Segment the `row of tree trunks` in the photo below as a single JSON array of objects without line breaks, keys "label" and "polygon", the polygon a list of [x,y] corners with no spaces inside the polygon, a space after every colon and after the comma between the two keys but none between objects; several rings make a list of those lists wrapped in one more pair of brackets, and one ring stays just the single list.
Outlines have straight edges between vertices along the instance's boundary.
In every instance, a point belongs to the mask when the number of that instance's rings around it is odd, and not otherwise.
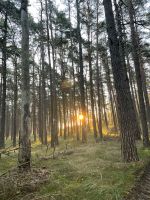
[{"label": "row of tree trunks", "polygon": [[134,16],[135,16],[134,12],[134,8],[131,0],[127,0],[128,9],[130,21],[131,36],[132,46],[133,47],[132,49],[134,64],[135,68],[136,78],[138,90],[138,96],[139,102],[140,114],[141,122],[143,137],[143,143],[144,147],[148,147],[150,145],[148,133],[148,128],[146,114],[146,110],[144,101],[143,88],[142,81],[140,60],[140,54],[138,42],[138,37],[134,23]]},{"label": "row of tree trunks", "polygon": [[[63,31],[59,27],[59,33],[61,33],[61,46],[56,46],[55,39],[57,34],[53,22],[53,9],[51,0],[45,0],[46,29],[44,29],[44,9],[42,0],[41,2],[41,22],[39,38],[40,40],[39,47],[41,53],[39,70],[37,74],[38,78],[38,88],[35,77],[35,64],[33,58],[32,87],[32,119],[30,113],[30,87],[29,64],[29,39],[28,16],[27,5],[28,7],[28,0],[21,0],[21,7],[22,44],[21,67],[22,71],[21,88],[22,99],[21,106],[21,120],[19,129],[17,126],[17,115],[20,112],[18,99],[19,95],[18,88],[18,68],[17,56],[14,57],[14,84],[13,93],[14,99],[10,101],[13,106],[6,105],[6,84],[7,72],[6,68],[7,54],[7,31],[8,21],[6,12],[4,21],[2,59],[2,74],[0,86],[2,91],[2,99],[0,99],[1,114],[0,127],[0,148],[5,148],[5,139],[7,139],[11,133],[14,147],[17,143],[17,135],[19,131],[19,154],[18,158],[19,168],[26,169],[30,169],[31,151],[31,122],[35,142],[37,138],[37,129],[41,143],[47,145],[48,136],[47,131],[51,132],[51,147],[58,145],[58,133],[65,138],[75,135],[78,141],[80,138],[80,129],[82,134],[82,142],[87,142],[87,127],[91,127],[91,118],[95,141],[99,136],[101,140],[103,136],[102,129],[102,121],[104,118],[106,128],[109,129],[110,124],[107,102],[109,102],[111,108],[113,123],[116,131],[119,125],[121,135],[122,155],[125,162],[138,161],[137,148],[136,150],[135,139],[140,139],[140,129],[138,123],[138,114],[140,113],[141,124],[143,135],[143,143],[145,147],[149,147],[149,141],[147,121],[149,120],[149,102],[146,84],[146,79],[139,44],[139,40],[135,23],[135,14],[132,0],[127,0],[130,21],[131,37],[133,49],[132,49],[136,75],[136,81],[133,78],[129,57],[125,44],[126,40],[123,36],[125,34],[123,24],[122,11],[116,0],[114,0],[114,5],[116,14],[114,19],[111,0],[104,0],[104,5],[112,68],[114,79],[114,87],[111,79],[109,61],[107,49],[99,49],[99,0],[96,3],[97,7],[96,14],[96,51],[92,50],[93,45],[92,36],[91,15],[90,0],[87,0],[87,17],[88,23],[86,24],[87,32],[87,52],[89,73],[85,76],[89,75],[89,81],[84,77],[83,52],[82,48],[83,44],[81,25],[81,16],[80,7],[83,2],[76,0],[77,16],[77,40],[74,44],[71,25],[70,26],[70,41],[72,58],[68,65],[69,55],[66,62],[65,44],[63,46]],[[60,75],[62,83],[65,82],[68,74],[73,81],[73,87],[69,92],[64,89],[58,90],[59,86],[57,78]],[[74,51],[72,46],[78,44],[78,55],[79,69],[76,62],[74,62],[73,57]],[[93,52],[96,54],[96,79],[94,76]],[[66,72],[65,65],[69,66],[70,63],[73,72]],[[59,75],[56,60],[60,60],[61,70]],[[69,19],[71,24],[71,13],[70,0],[68,0],[69,10]],[[78,89],[76,87],[76,77],[75,73],[78,73],[79,81]],[[106,93],[104,89],[107,84],[109,100],[105,97]],[[78,120],[78,114],[82,114],[83,119]],[[106,83],[104,82],[103,71],[105,72]],[[46,55],[48,55],[48,65],[46,62]],[[138,88],[138,98],[137,96],[136,83]],[[94,77],[97,83],[94,86]],[[46,73],[49,69],[48,79]],[[79,92],[80,100],[77,99]],[[115,27],[115,19],[117,23]]]}]

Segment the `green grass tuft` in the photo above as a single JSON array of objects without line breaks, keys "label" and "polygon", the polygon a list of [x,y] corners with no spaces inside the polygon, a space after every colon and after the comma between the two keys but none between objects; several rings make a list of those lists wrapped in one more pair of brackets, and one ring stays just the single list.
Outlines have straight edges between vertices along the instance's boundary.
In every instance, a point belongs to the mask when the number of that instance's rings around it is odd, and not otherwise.
[{"label": "green grass tuft", "polygon": [[[149,158],[150,154],[150,149],[143,149],[140,143],[138,145],[138,149],[140,157],[140,161],[136,163],[126,164],[122,162],[120,152],[120,143],[117,141],[103,141],[96,144],[93,140],[87,144],[83,144],[74,142],[70,140],[66,142],[61,142],[60,147],[56,148],[56,153],[65,149],[67,143],[69,148],[75,152],[73,154],[65,156],[61,156],[55,159],[43,160],[39,160],[40,157],[46,155],[46,147],[42,146],[38,144],[35,144],[32,150],[32,163],[34,167],[41,168],[47,168],[50,174],[49,181],[45,185],[41,186],[39,191],[35,193],[36,197],[43,200],[49,199],[62,200],[121,200],[124,195],[129,191],[134,184],[137,177],[137,173],[136,172],[140,171]],[[12,157],[2,157],[0,167],[0,171],[1,173],[7,170],[16,165],[16,161],[17,153]],[[49,149],[46,156],[52,154],[53,149]],[[9,200],[8,196],[6,200]]]}]

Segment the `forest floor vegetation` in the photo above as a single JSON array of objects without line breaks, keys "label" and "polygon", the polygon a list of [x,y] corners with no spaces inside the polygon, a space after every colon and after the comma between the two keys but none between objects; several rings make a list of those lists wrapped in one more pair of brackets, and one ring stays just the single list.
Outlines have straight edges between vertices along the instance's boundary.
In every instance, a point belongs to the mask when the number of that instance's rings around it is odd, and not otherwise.
[{"label": "forest floor vegetation", "polygon": [[8,155],[2,155],[0,161],[0,200],[78,200],[122,200],[131,189],[142,173],[145,165],[149,160],[150,150],[142,148],[142,144],[139,142],[137,146],[140,157],[140,161],[135,163],[123,163],[121,159],[120,150],[120,142],[116,139],[107,140],[96,143],[90,138],[87,144],[83,144],[70,139],[65,141],[61,139],[60,146],[55,149],[49,148],[39,143],[38,142],[32,145],[32,171],[27,173],[17,173],[17,151],[12,152]]}]

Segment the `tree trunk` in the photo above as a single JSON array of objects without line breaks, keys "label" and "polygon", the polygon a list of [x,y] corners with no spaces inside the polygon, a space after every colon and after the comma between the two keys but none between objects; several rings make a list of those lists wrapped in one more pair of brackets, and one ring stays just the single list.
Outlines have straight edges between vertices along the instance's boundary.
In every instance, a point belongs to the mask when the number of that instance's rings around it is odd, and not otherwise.
[{"label": "tree trunk", "polygon": [[114,127],[117,132],[117,121],[116,117],[115,112],[113,101],[112,89],[112,85],[110,75],[110,68],[109,66],[107,57],[108,57],[106,50],[104,50],[101,54],[103,66],[104,66],[105,76],[106,78],[108,91],[109,99],[111,106],[111,111],[113,119]]},{"label": "tree trunk", "polygon": [[79,0],[76,0],[77,16],[77,33],[79,48],[79,66],[80,70],[79,75],[79,84],[80,90],[81,106],[81,114],[83,115],[82,126],[82,141],[84,144],[87,140],[86,125],[86,114],[85,97],[84,80],[84,70],[83,63],[82,46],[82,42],[80,26],[80,20],[81,22],[80,15],[80,5]]},{"label": "tree trunk", "polygon": [[17,128],[17,121],[16,119],[17,115],[16,117],[17,111],[17,106],[18,92],[18,82],[17,78],[18,80],[17,75],[17,59],[15,55],[14,62],[14,68],[15,66],[14,75],[14,107],[13,112],[14,110],[13,119],[13,144],[14,148],[16,146],[16,142]]},{"label": "tree trunk", "polygon": [[41,86],[41,69],[39,69],[39,78],[38,93],[39,97],[38,104],[38,130],[39,138],[41,142],[42,144],[43,142],[43,135],[42,120],[42,99],[41,95],[42,97]]},{"label": "tree trunk", "polygon": [[100,84],[101,80],[99,74],[100,74],[99,71],[99,19],[98,21],[99,17],[99,0],[97,0],[96,3],[97,8],[96,13],[96,75],[97,73],[96,78],[97,93],[98,99],[98,127],[100,139],[104,138],[103,137],[102,128],[102,105],[101,101],[100,88]]},{"label": "tree trunk", "polygon": [[30,135],[31,129],[30,104],[30,86],[29,67],[29,37],[28,18],[28,13],[27,8],[28,4],[28,0],[22,0],[21,3],[21,16],[22,36],[22,51],[21,55],[22,63],[22,100],[21,115],[22,113],[21,120],[21,124],[20,137],[19,146],[18,165],[19,169],[25,170],[29,170],[30,169],[31,161],[31,146]]},{"label": "tree trunk", "polygon": [[33,129],[34,142],[36,142],[37,135],[36,134],[37,127],[36,120],[36,99],[35,94],[36,96],[35,91],[35,63],[33,59],[33,68],[32,81],[33,79],[32,86],[33,93],[32,98],[32,104],[33,102],[32,109],[32,118],[33,124],[32,122],[33,126],[32,131]]},{"label": "tree trunk", "polygon": [[148,127],[147,122],[146,111],[144,99],[143,90],[142,81],[142,77],[140,67],[140,57],[139,53],[138,36],[135,28],[134,21],[134,10],[133,5],[131,0],[128,0],[127,2],[129,15],[130,21],[131,36],[132,46],[133,47],[132,50],[134,63],[136,75],[136,78],[138,90],[138,94],[140,110],[141,123],[142,127],[143,139],[143,143],[144,147],[149,147],[150,145],[149,137],[148,132]]},{"label": "tree trunk", "polygon": [[101,93],[102,103],[103,109],[104,119],[107,131],[109,129],[109,125],[107,116],[106,107],[105,97],[104,90],[103,82],[102,77],[102,72],[101,74],[102,70],[102,69],[100,66],[100,81],[101,79],[100,83],[100,87]]},{"label": "tree trunk", "polygon": [[141,60],[141,69],[142,83],[144,95],[146,109],[147,119],[149,126],[149,131],[150,129],[150,103],[147,89],[147,85],[146,76],[145,72],[142,57]]},{"label": "tree trunk", "polygon": [[5,117],[6,111],[6,74],[7,76],[6,68],[7,52],[6,46],[7,40],[7,23],[8,19],[7,17],[7,13],[5,14],[4,27],[4,33],[3,40],[2,57],[2,105],[1,110],[2,108],[1,113],[1,122],[0,139],[0,148],[4,148],[5,146],[5,121],[6,115]]},{"label": "tree trunk", "polygon": [[96,121],[94,109],[95,105],[94,107],[94,98],[93,83],[93,78],[92,59],[91,61],[92,57],[91,42],[91,37],[90,39],[91,31],[91,27],[90,20],[91,22],[90,16],[91,12],[90,14],[90,5],[89,1],[87,1],[88,13],[88,21],[87,28],[88,44],[88,55],[89,69],[90,85],[90,94],[91,106],[92,116],[92,120],[94,135],[95,140],[97,140],[97,132]]},{"label": "tree trunk", "polygon": [[133,109],[131,95],[129,85],[129,81],[127,75],[124,70],[124,68],[122,64],[119,49],[119,43],[115,26],[115,22],[113,13],[112,8],[112,4],[111,0],[104,0],[103,2],[105,11],[105,15],[108,35],[110,52],[111,56],[112,69],[114,78],[114,82],[116,91],[117,99],[117,104],[118,118],[121,134],[121,140],[122,152],[123,160],[126,162],[136,161],[138,160],[138,156],[135,142],[135,138],[136,132],[133,119],[136,117],[134,116],[133,115]]},{"label": "tree trunk", "polygon": [[[116,0],[114,0],[114,2],[116,13],[116,18],[118,31],[119,39],[119,48],[121,59],[122,65],[124,68],[125,74],[127,74],[127,68],[125,60],[125,44],[124,46],[125,41],[123,39],[123,35],[126,35],[123,32],[123,28],[122,24],[123,24],[122,20],[121,11],[117,3],[116,4]],[[135,129],[137,129],[136,132],[137,135],[135,135],[136,139],[140,139],[140,131],[137,118],[136,112],[133,99],[132,100],[132,95],[131,97],[131,106],[133,106],[132,110],[134,119],[132,120],[136,123],[134,123],[135,125]]]},{"label": "tree trunk", "polygon": [[[47,42],[49,42],[49,37],[48,22],[48,18],[49,20],[49,25],[51,37],[52,56],[52,60],[53,68],[51,68],[50,59],[50,49],[48,44],[49,65],[50,63],[50,76],[51,94],[51,147],[53,147],[59,144],[58,139],[58,128],[57,113],[58,115],[57,106],[57,94],[56,87],[55,72],[56,68],[55,47],[53,33],[52,19],[52,15],[53,9],[52,11],[52,6],[50,6],[49,14],[49,19],[48,17],[48,12],[47,15],[47,29],[48,31],[47,40],[48,38]],[[51,1],[49,0],[48,0],[49,4],[50,5],[51,5]],[[47,2],[46,5],[47,7]]]},{"label": "tree trunk", "polygon": [[46,89],[45,76],[45,60],[44,43],[44,39],[43,22],[43,5],[41,0],[41,25],[40,30],[41,28],[40,33],[40,43],[41,53],[41,57],[42,73],[41,71],[42,79],[42,105],[41,104],[42,110],[42,124],[43,140],[42,138],[43,144],[45,144],[46,146],[47,142],[47,138],[46,121],[46,91],[45,87]]}]

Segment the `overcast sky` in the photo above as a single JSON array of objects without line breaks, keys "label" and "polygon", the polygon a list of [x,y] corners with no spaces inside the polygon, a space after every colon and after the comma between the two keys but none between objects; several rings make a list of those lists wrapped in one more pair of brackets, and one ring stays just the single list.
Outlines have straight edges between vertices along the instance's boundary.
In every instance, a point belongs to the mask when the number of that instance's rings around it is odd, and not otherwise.
[{"label": "overcast sky", "polygon": [[[39,5],[39,0],[29,0],[29,12],[34,18],[36,22],[39,16],[38,8],[40,4]],[[64,8],[62,1],[64,0],[55,0],[57,8],[60,10],[63,10]],[[44,0],[43,1],[44,3]]]},{"label": "overcast sky", "polygon": [[[39,5],[39,0],[29,0],[29,6],[30,4],[29,8],[29,12],[34,18],[36,22],[39,17],[39,15],[38,8],[40,4]],[[54,0],[55,3],[56,1],[56,6],[58,9],[59,10],[64,10],[65,7],[63,3],[64,0]],[[148,2],[146,8],[147,6],[147,10],[150,10],[150,2]],[[42,1],[45,2],[45,0]]]}]

